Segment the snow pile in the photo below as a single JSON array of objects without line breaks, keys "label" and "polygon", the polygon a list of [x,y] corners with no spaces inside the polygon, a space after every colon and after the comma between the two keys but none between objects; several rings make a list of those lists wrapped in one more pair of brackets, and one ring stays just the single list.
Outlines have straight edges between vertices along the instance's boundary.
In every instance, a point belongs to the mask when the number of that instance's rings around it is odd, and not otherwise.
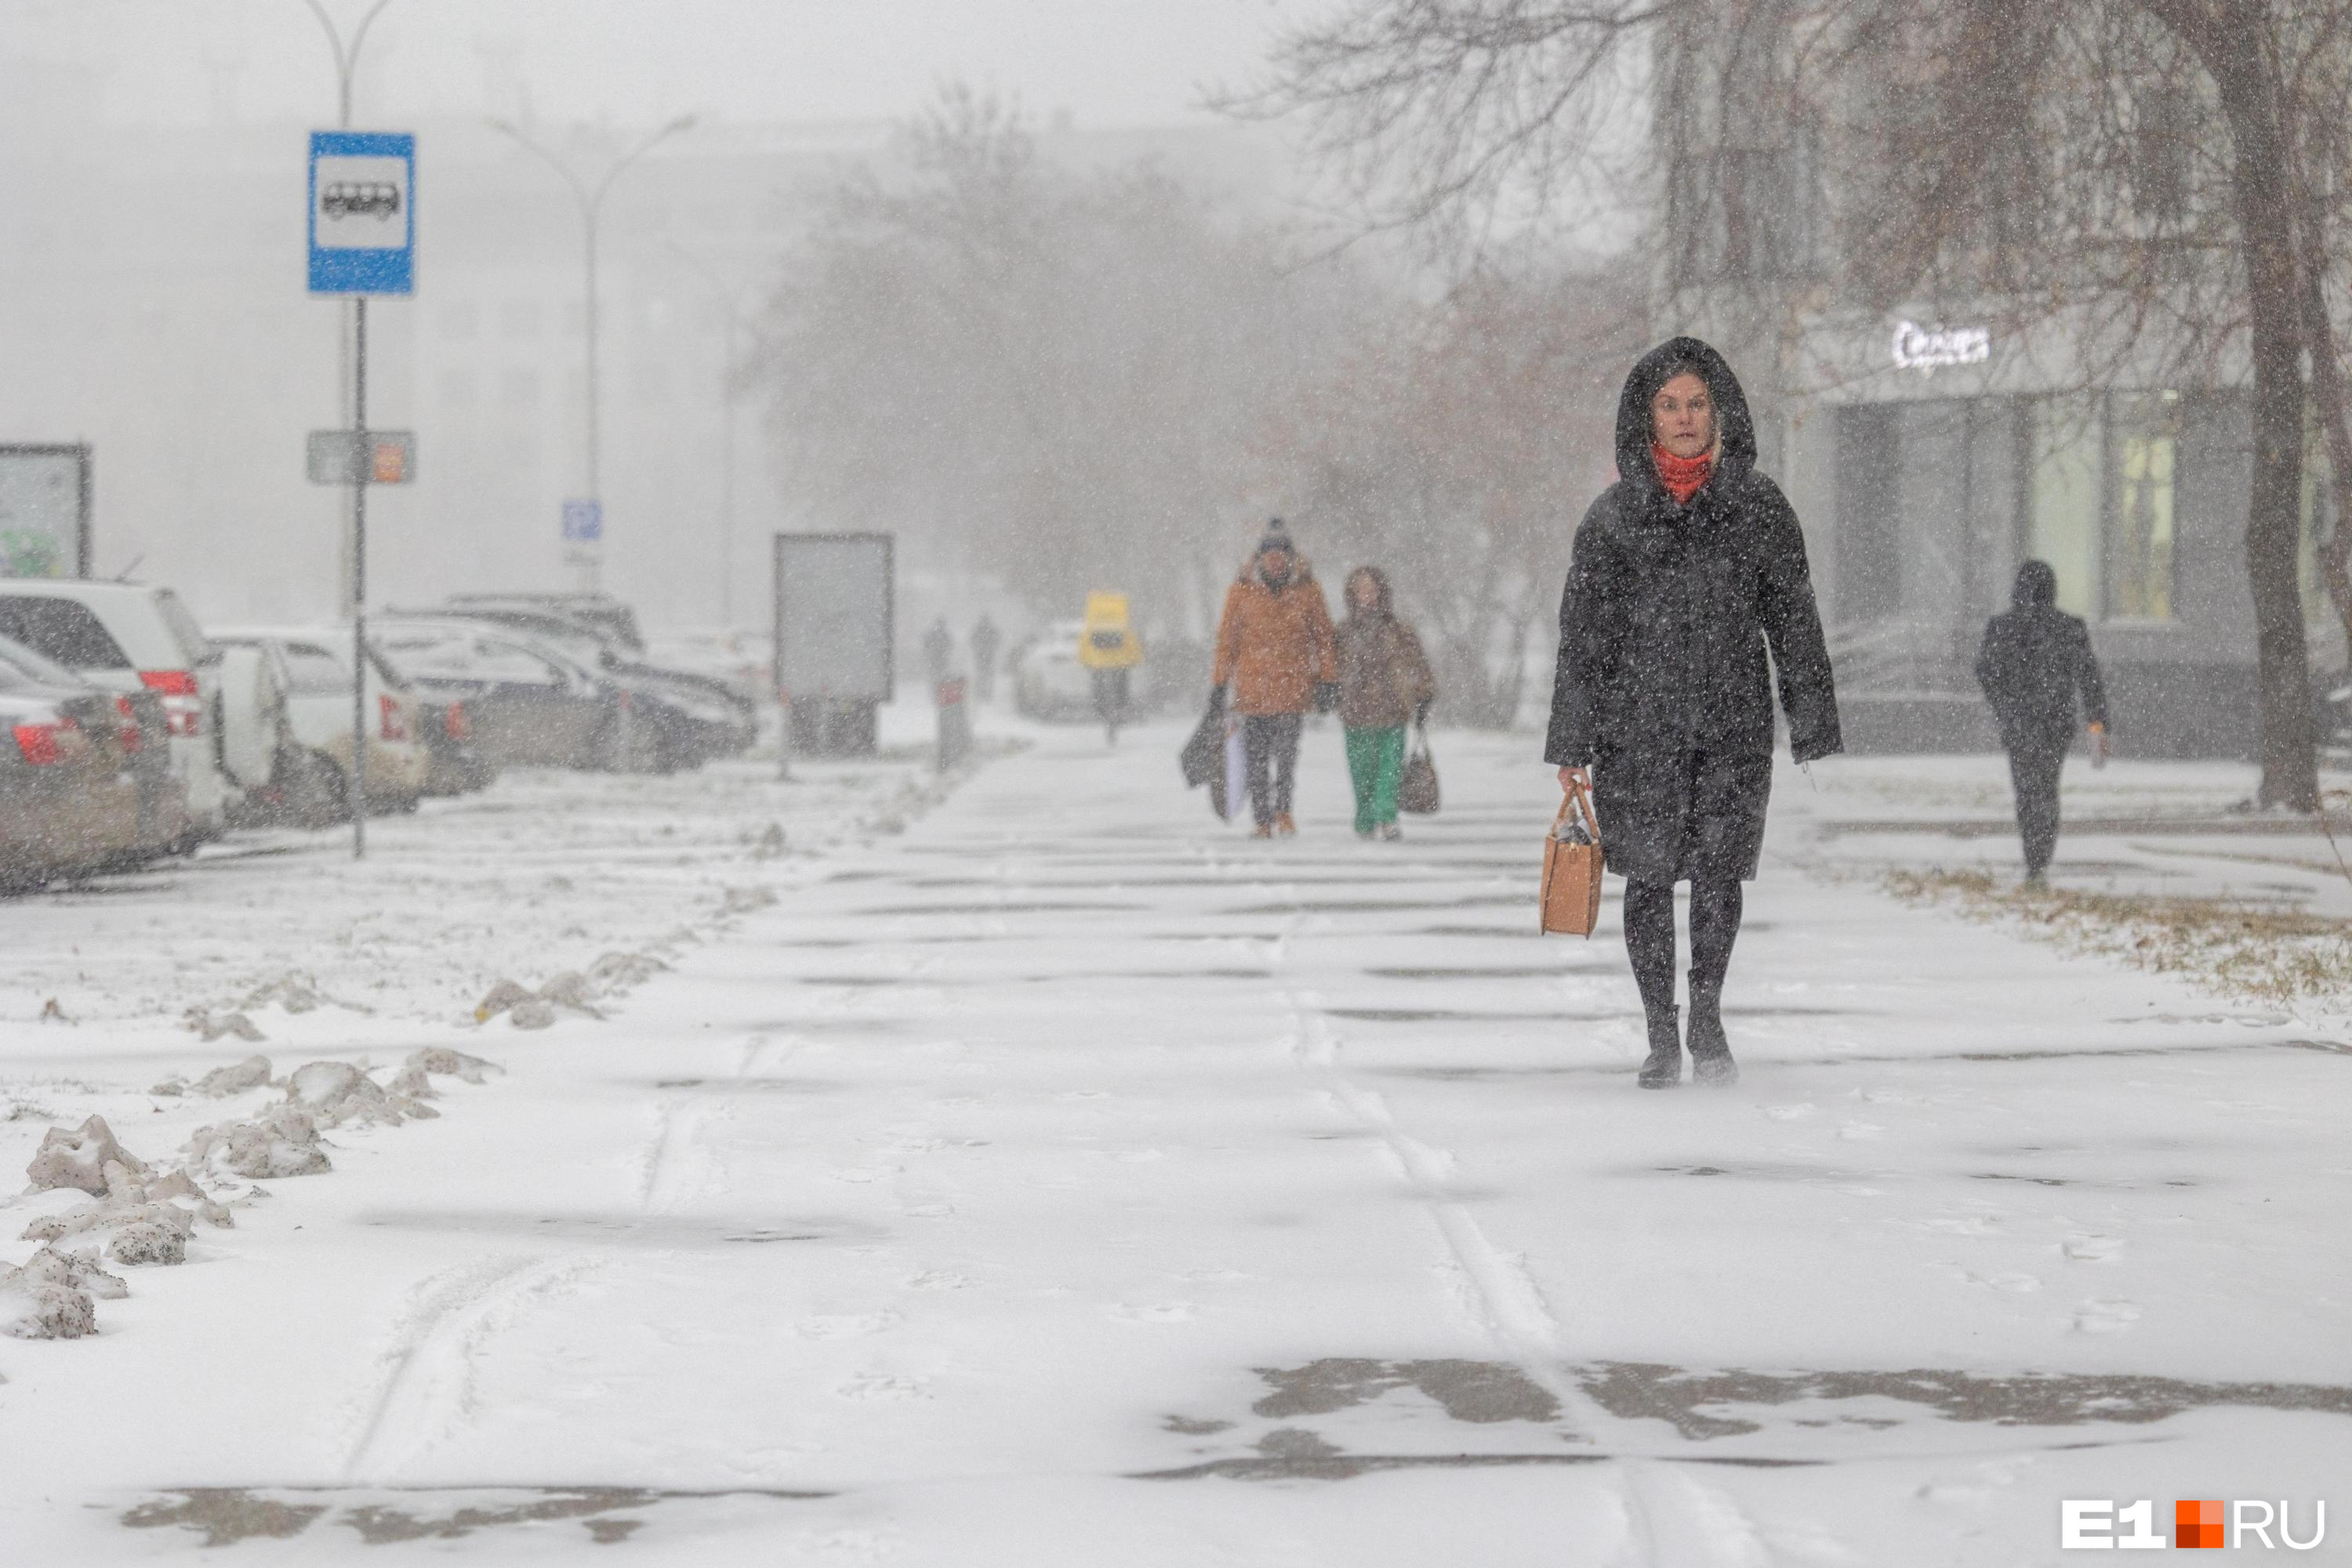
[{"label": "snow pile", "polygon": [[308,1114],[315,1122],[332,1128],[348,1122],[400,1124],[407,1119],[430,1119],[438,1113],[411,1099],[391,1095],[362,1070],[345,1062],[316,1061],[297,1069],[287,1079],[287,1105]]},{"label": "snow pile", "polygon": [[215,1175],[233,1175],[253,1182],[328,1173],[332,1167],[326,1153],[319,1148],[317,1125],[307,1112],[292,1103],[273,1104],[256,1120],[200,1127],[187,1144],[189,1163]]},{"label": "snow pile", "polygon": [[27,1168],[27,1177],[34,1190],[72,1187],[103,1198],[110,1191],[109,1166],[115,1166],[132,1176],[144,1175],[149,1168],[120,1145],[104,1119],[92,1115],[78,1130],[49,1129]]},{"label": "snow pile", "polygon": [[[328,1173],[333,1168],[320,1142],[321,1127],[400,1123],[439,1113],[423,1103],[436,1075],[480,1085],[497,1067],[484,1059],[441,1047],[413,1051],[387,1086],[353,1065],[321,1060],[296,1068],[284,1081],[285,1096],[251,1119],[200,1127],[184,1145],[177,1167],[159,1173],[124,1149],[103,1119],[93,1115],[76,1129],[50,1128],[27,1169],[32,1193],[84,1194],[89,1200],[39,1215],[21,1236],[44,1246],[19,1268],[0,1267],[0,1335],[26,1338],[76,1338],[96,1331],[94,1300],[121,1299],[129,1293],[123,1280],[100,1266],[99,1258],[129,1268],[183,1264],[198,1223],[230,1227],[235,1216],[198,1179],[257,1181]],[[272,1083],[269,1059],[255,1056],[205,1074],[192,1089],[219,1099]],[[170,1092],[187,1092],[191,1087],[174,1079]]]},{"label": "snow pile", "polygon": [[261,1031],[243,1011],[232,1011],[217,1015],[206,1008],[190,1008],[184,1017],[185,1026],[208,1044],[230,1035],[244,1040],[257,1042],[266,1038]]},{"label": "snow pile", "polygon": [[254,1011],[274,1003],[289,1015],[300,1015],[318,1009],[331,1001],[318,989],[314,980],[308,973],[289,971],[251,989],[237,1005],[242,1011]]},{"label": "snow pile", "polygon": [[123,1281],[92,1264],[45,1247],[24,1265],[0,1272],[0,1334],[21,1339],[77,1339],[96,1331],[94,1299],[120,1299],[129,1294]]},{"label": "snow pile", "polygon": [[607,1016],[599,1002],[622,994],[668,967],[660,958],[643,952],[607,952],[584,973],[562,971],[534,990],[505,977],[495,984],[472,1011],[475,1023],[481,1024],[505,1013],[514,1027],[525,1029],[547,1028],[557,1020],[559,1007],[599,1020]]}]

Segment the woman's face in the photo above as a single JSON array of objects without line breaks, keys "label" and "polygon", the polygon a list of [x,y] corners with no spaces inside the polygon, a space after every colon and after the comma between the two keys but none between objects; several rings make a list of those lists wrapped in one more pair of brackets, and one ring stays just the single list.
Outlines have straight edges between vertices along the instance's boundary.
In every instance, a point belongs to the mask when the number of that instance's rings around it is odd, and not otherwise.
[{"label": "woman's face", "polygon": [[1657,443],[1676,458],[1695,458],[1709,451],[1715,441],[1715,412],[1706,382],[1696,374],[1685,372],[1672,378],[1653,396],[1653,433]]},{"label": "woman's face", "polygon": [[1351,603],[1358,609],[1367,611],[1376,608],[1379,594],[1378,586],[1369,575],[1360,574],[1350,579],[1349,592]]}]

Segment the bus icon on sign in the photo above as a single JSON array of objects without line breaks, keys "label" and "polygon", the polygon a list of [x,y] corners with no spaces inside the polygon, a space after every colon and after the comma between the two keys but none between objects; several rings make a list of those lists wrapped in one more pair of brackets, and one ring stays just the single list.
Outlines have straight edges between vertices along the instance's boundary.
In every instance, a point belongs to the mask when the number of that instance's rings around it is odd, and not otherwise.
[{"label": "bus icon on sign", "polygon": [[403,205],[400,186],[392,183],[344,183],[329,184],[320,190],[320,216],[331,220],[357,217],[388,221],[399,216]]}]

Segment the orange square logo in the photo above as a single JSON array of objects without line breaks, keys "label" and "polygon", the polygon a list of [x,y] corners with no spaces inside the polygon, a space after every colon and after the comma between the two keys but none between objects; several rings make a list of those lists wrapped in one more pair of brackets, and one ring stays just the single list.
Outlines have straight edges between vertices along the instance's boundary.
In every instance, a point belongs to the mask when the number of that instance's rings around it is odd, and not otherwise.
[{"label": "orange square logo", "polygon": [[2221,1500],[2176,1500],[2175,1548],[2225,1548],[2225,1504]]}]

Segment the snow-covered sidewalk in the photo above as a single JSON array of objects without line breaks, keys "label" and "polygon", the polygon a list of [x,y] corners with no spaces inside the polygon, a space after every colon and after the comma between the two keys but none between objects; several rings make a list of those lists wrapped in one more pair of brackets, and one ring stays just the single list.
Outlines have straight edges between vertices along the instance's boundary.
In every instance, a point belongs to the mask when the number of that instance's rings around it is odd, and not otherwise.
[{"label": "snow-covered sidewalk", "polygon": [[[1803,778],[1784,773],[1767,875],[1754,889],[1726,1011],[1748,1078],[1732,1092],[1637,1093],[1641,1021],[1612,914],[1591,943],[1534,934],[1535,852],[1555,796],[1528,737],[1441,737],[1447,809],[1389,847],[1351,838],[1335,731],[1309,733],[1300,839],[1253,844],[1176,783],[1178,729],[1158,726],[1111,750],[1072,730],[987,769],[901,836],[841,838],[768,908],[740,908],[602,1021],[573,1014],[536,1033],[415,1017],[380,1045],[457,1043],[508,1069],[479,1088],[445,1083],[441,1119],[363,1135],[331,1180],[288,1183],[103,1310],[95,1339],[0,1345],[0,1535],[33,1560],[101,1563],[191,1552],[266,1563],[469,1553],[499,1563],[572,1556],[604,1542],[645,1563],[1707,1564],[2054,1563],[2062,1498],[2235,1498],[2338,1501],[2352,1443],[2347,1049],[2323,1027],[1895,900],[1823,859],[1822,813]],[[682,832],[725,780],[665,780]]]}]

